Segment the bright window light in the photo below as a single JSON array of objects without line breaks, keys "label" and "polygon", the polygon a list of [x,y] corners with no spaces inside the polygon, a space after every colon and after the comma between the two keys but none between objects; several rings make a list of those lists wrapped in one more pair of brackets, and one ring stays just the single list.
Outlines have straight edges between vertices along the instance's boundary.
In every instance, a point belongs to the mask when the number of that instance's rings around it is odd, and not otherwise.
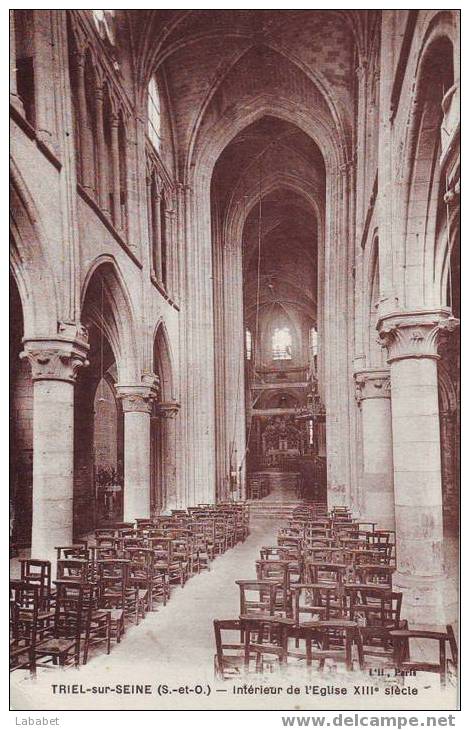
[{"label": "bright window light", "polygon": [[250,330],[246,328],[246,359],[251,361],[252,357],[252,335]]},{"label": "bright window light", "polygon": [[288,327],[284,327],[282,328],[276,328],[272,337],[272,354],[273,360],[292,360],[292,338]]},{"label": "bright window light", "polygon": [[158,87],[155,78],[151,78],[148,88],[148,134],[151,141],[157,151],[160,151],[161,145],[161,120],[160,97]]}]

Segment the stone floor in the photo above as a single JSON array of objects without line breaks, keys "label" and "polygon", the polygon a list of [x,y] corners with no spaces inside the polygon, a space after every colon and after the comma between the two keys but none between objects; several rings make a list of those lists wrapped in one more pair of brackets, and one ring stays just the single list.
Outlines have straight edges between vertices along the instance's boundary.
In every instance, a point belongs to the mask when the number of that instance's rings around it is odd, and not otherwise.
[{"label": "stone floor", "polygon": [[[271,522],[255,522],[249,538],[214,561],[211,569],[191,578],[183,589],[175,586],[168,605],[149,615],[137,626],[130,625],[121,644],[113,646],[111,654],[97,653],[91,656],[87,665],[78,669],[40,669],[36,680],[31,680],[27,674],[20,671],[12,673],[11,697],[12,709],[31,710],[88,709],[249,709],[378,708],[374,697],[353,697],[353,683],[373,684],[374,680],[355,675],[347,678],[338,666],[338,672],[315,673],[309,683],[318,686],[348,687],[348,695],[343,698],[327,696],[305,696],[305,671],[294,668],[281,678],[278,673],[251,678],[248,683],[254,687],[284,687],[277,695],[233,695],[233,682],[220,683],[214,682],[213,667],[214,643],[212,622],[214,618],[230,618],[238,615],[239,595],[235,579],[255,577],[254,564],[262,544],[275,544],[278,524]],[[441,694],[433,676],[421,686],[419,697],[381,697],[381,708],[408,709],[455,708],[455,690]],[[134,685],[139,684],[151,685],[151,695],[119,694],[108,689],[106,694],[96,694],[86,689],[95,687],[115,689],[117,685]],[[287,688],[291,683],[302,688],[301,697],[287,695]],[[54,685],[67,687],[67,695],[54,693]],[[72,685],[83,688],[84,694],[72,694]],[[244,680],[238,680],[237,685],[244,685]]]}]

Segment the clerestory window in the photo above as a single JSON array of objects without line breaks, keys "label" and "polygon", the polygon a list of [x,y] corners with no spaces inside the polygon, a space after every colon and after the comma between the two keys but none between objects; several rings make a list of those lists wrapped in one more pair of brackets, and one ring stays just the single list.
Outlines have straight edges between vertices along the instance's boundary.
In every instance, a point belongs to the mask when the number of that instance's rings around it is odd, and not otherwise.
[{"label": "clerestory window", "polygon": [[149,137],[156,150],[159,152],[161,148],[161,118],[160,97],[157,83],[154,77],[151,78],[148,88],[148,129],[147,129]]}]

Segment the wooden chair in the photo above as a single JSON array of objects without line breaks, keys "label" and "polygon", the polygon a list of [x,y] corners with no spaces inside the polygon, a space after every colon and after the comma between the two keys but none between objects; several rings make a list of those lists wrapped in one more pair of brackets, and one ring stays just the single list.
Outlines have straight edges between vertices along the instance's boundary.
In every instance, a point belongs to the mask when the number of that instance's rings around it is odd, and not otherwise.
[{"label": "wooden chair", "polygon": [[245,667],[245,642],[241,640],[241,625],[239,619],[231,619],[227,620],[213,620],[216,648],[216,653],[214,656],[214,674],[216,679],[227,679],[239,677],[244,673]]},{"label": "wooden chair", "polygon": [[53,598],[51,587],[51,565],[50,561],[33,559],[20,559],[21,582],[38,586],[39,592],[40,611],[50,611]]},{"label": "wooden chair", "polygon": [[317,622],[307,623],[302,626],[315,630],[314,635],[319,647],[311,647],[311,661],[319,661],[319,670],[323,671],[327,659],[343,662],[347,671],[353,671],[353,647],[356,646],[359,669],[364,669],[364,657],[361,636],[357,622],[339,618],[339,619],[322,620]]},{"label": "wooden chair", "polygon": [[232,512],[226,513],[224,521],[223,527],[225,534],[225,543],[226,549],[231,548],[235,546],[237,542],[236,525],[236,519]]},{"label": "wooden chair", "polygon": [[[394,651],[393,657],[396,669],[400,672],[412,671],[438,673],[440,677],[440,683],[443,688],[447,685],[450,664],[456,672],[458,665],[458,650],[452,626],[446,625],[446,632],[418,630],[392,630],[389,635],[393,643]],[[435,662],[425,661],[418,661],[410,658],[410,641],[425,641],[438,642],[439,661]],[[448,659],[446,649],[448,643],[450,650],[450,656]]]},{"label": "wooden chair", "polygon": [[41,587],[32,583],[20,581],[16,581],[11,584],[10,615],[10,672],[19,669],[28,669],[32,676],[36,676],[36,651],[38,616],[41,600]]},{"label": "wooden chair", "polygon": [[26,584],[37,587],[38,589],[38,597],[37,614],[32,609],[32,605],[27,602],[28,596],[32,601],[32,595],[23,590],[22,597],[22,605],[25,610],[22,614],[22,623],[26,623],[29,620],[35,620],[38,637],[42,638],[52,625],[54,617],[55,592],[51,586],[51,566],[49,561],[31,560],[21,560],[21,575],[20,582]]},{"label": "wooden chair", "polygon": [[[154,611],[154,604],[160,598],[165,606],[169,595],[169,588],[167,572],[155,569],[155,554],[153,550],[149,548],[128,548],[125,552],[125,557],[131,561],[131,566],[129,576],[129,584],[137,586],[137,588],[145,593],[147,600],[147,606],[149,611]],[[140,594],[140,600],[144,601],[144,595]]]},{"label": "wooden chair", "polygon": [[256,572],[258,581],[268,581],[274,583],[276,587],[275,596],[275,604],[274,609],[276,613],[282,613],[286,617],[292,615],[292,596],[290,586],[289,561],[256,560]]},{"label": "wooden chair", "polygon": [[255,654],[255,671],[262,674],[267,667],[272,672],[275,666],[281,669],[287,665],[289,631],[294,627],[292,619],[260,613],[256,615],[250,614],[240,615],[240,622],[241,632],[244,637],[244,664],[245,672],[249,670],[250,660]]},{"label": "wooden chair", "polygon": [[263,495],[262,484],[261,479],[251,478],[249,482],[249,489],[250,499],[253,501],[262,499]]},{"label": "wooden chair", "polygon": [[345,586],[348,603],[349,618],[358,623],[362,638],[364,655],[385,661],[389,665],[393,665],[393,643],[390,635],[393,630],[407,629],[407,622],[401,619],[402,594],[381,586],[374,587],[358,584],[353,586]]},{"label": "wooden chair", "polygon": [[86,588],[84,582],[67,579],[55,581],[56,589],[56,602],[54,622],[50,635],[38,642],[36,648],[37,666],[45,666],[58,665],[63,667],[72,663],[76,666],[79,666],[82,634],[86,636],[88,631],[91,614],[91,602],[86,600],[85,593]]},{"label": "wooden chair", "polygon": [[215,556],[223,554],[227,550],[229,546],[228,537],[228,532],[226,526],[226,520],[217,517],[214,521],[213,544],[213,550]]},{"label": "wooden chair", "polygon": [[197,519],[193,519],[190,524],[189,528],[193,538],[194,550],[197,551],[198,559],[198,566],[199,570],[204,569],[210,570],[211,556],[204,529]]},{"label": "wooden chair", "polygon": [[187,577],[187,566],[182,560],[174,558],[173,553],[174,548],[172,535],[170,531],[165,537],[154,537],[147,540],[147,545],[154,551],[155,559],[155,569],[164,571],[170,584],[177,582],[182,586],[185,584]]},{"label": "wooden chair", "polygon": [[99,607],[99,586],[95,584],[85,584],[82,589],[83,591],[83,605],[84,611],[88,611],[87,620],[84,629],[82,630],[83,640],[83,665],[87,663],[90,648],[105,642],[107,654],[109,654],[111,649],[111,639],[112,633],[111,616],[110,612]]},{"label": "wooden chair", "polygon": [[246,518],[245,514],[247,511],[246,507],[243,506],[234,510],[235,526],[235,536],[237,542],[244,542],[248,535],[248,521]]},{"label": "wooden chair", "polygon": [[[300,626],[304,623],[310,624],[316,620],[327,620],[344,617],[345,612],[345,604],[344,599],[338,586],[334,583],[329,584],[323,583],[306,583],[293,586],[293,616],[295,625]],[[308,622],[302,621],[302,614],[306,614],[309,618]]]},{"label": "wooden chair", "polygon": [[98,574],[98,581],[100,590],[99,597],[99,607],[110,611],[111,623],[111,634],[117,639],[118,644],[125,629],[125,618],[132,618],[136,624],[138,620],[137,587],[128,587],[129,560],[121,559],[107,560],[97,562]]},{"label": "wooden chair", "polygon": [[174,559],[180,562],[185,572],[186,578],[187,579],[189,575],[199,572],[199,556],[194,541],[190,532],[185,529],[179,528],[173,532],[172,550]]}]

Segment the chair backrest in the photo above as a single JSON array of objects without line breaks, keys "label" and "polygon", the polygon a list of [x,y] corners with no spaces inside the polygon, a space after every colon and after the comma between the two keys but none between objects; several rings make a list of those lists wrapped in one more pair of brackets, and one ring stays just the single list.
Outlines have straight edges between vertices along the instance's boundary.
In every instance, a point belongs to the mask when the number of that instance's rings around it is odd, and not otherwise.
[{"label": "chair backrest", "polygon": [[293,586],[293,613],[295,624],[300,626],[302,614],[307,614],[309,621],[318,620],[329,620],[332,616],[333,609],[336,617],[345,613],[345,608],[341,593],[341,586],[334,586],[327,584],[323,585],[316,583],[304,583]]},{"label": "chair backrest", "polygon": [[117,536],[117,529],[113,528],[97,528],[94,532],[95,537],[96,541],[99,538],[104,538],[106,537],[113,538]]},{"label": "chair backrest", "polygon": [[88,567],[88,561],[80,559],[62,559],[57,561],[57,580],[61,580],[66,579],[83,582],[86,580]]},{"label": "chair backrest", "polygon": [[102,605],[108,605],[109,601],[121,608],[124,606],[125,596],[129,581],[129,569],[130,561],[125,559],[106,559],[97,561],[98,580],[100,591],[100,601]]},{"label": "chair backrest", "polygon": [[402,593],[390,590],[385,591],[378,588],[371,587],[366,590],[361,589],[358,601],[351,597],[349,609],[350,620],[357,620],[361,625],[372,627],[385,627],[388,629],[398,629],[400,625],[402,598]]},{"label": "chair backrest", "polygon": [[260,549],[260,556],[261,560],[265,560],[276,561],[281,560],[281,555],[282,547],[278,546],[262,546]]},{"label": "chair backrest", "polygon": [[360,563],[356,565],[356,570],[363,583],[375,583],[381,585],[386,585],[391,587],[392,583],[392,575],[394,571],[394,567],[392,566],[380,564],[364,564]]},{"label": "chair backrest", "polygon": [[81,542],[72,545],[56,546],[55,548],[57,555],[57,560],[66,559],[78,559],[87,560],[89,556],[86,542]]},{"label": "chair backrest", "polygon": [[81,634],[86,631],[90,622],[93,602],[93,586],[79,581],[75,582],[68,580],[56,580],[56,605],[54,617],[54,632],[56,637],[64,637],[80,641]]},{"label": "chair backrest", "polygon": [[269,579],[278,579],[281,586],[288,586],[288,573],[289,565],[287,561],[275,560],[261,560],[256,560],[256,567],[257,579],[261,581]]},{"label": "chair backrest", "polygon": [[228,643],[224,643],[224,639],[223,632],[240,632],[240,621],[236,619],[221,620],[215,619],[213,622],[217,656],[219,660],[219,666],[222,666],[223,659],[226,654],[226,650],[240,649],[240,644],[236,642]]},{"label": "chair backrest", "polygon": [[287,660],[288,640],[289,634],[293,627],[293,622],[278,616],[273,616],[267,623],[266,618],[251,615],[241,621],[241,625],[245,632],[245,660],[252,649],[260,653],[270,653],[272,647],[278,647],[279,651],[276,651],[279,661],[283,663]]},{"label": "chair backrest", "polygon": [[12,596],[10,605],[12,638],[17,641],[21,638],[25,638],[34,643],[36,638],[38,615],[41,605],[41,597],[40,586],[33,583],[21,581],[13,581],[11,584],[11,592]]},{"label": "chair backrest", "polygon": [[172,558],[173,547],[171,534],[167,534],[163,536],[149,538],[147,542],[149,547],[153,550],[157,560],[165,562],[170,562]]},{"label": "chair backrest", "polygon": [[21,575],[21,581],[27,583],[38,586],[41,604],[44,604],[49,598],[51,590],[51,565],[50,561],[33,559],[20,559]]},{"label": "chair backrest", "polygon": [[272,582],[257,580],[237,580],[236,583],[239,587],[240,593],[240,615],[256,612],[268,613],[273,616],[275,605],[276,585]]}]

